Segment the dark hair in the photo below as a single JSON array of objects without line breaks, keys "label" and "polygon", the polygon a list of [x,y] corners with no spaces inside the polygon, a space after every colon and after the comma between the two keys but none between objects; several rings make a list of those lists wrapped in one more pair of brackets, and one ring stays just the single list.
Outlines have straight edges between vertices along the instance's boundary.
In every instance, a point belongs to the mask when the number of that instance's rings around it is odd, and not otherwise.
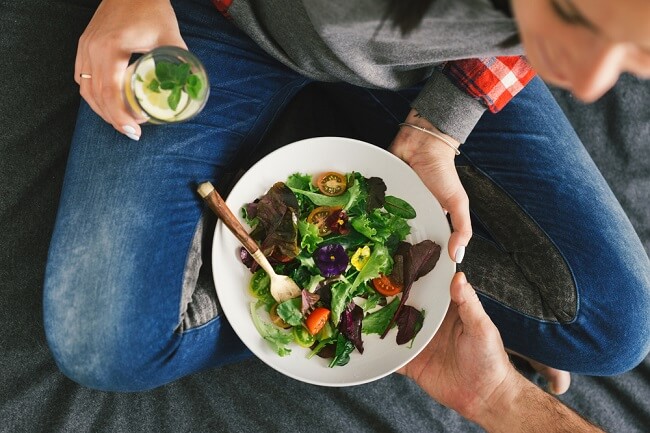
[{"label": "dark hair", "polygon": [[[402,34],[406,35],[419,26],[423,17],[432,4],[435,0],[388,0],[388,6],[382,23],[387,20],[391,21],[393,27],[399,28]],[[507,16],[512,17],[512,13],[510,0],[490,0],[494,8],[500,11]],[[519,35],[515,33],[500,44],[501,48],[510,48],[520,43]]]}]

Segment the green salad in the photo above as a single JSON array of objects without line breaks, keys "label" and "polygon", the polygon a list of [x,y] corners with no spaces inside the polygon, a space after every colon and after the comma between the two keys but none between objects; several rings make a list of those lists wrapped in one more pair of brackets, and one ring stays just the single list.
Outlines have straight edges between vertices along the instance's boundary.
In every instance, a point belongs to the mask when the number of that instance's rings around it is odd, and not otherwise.
[{"label": "green salad", "polygon": [[289,354],[294,343],[307,349],[307,357],[317,356],[329,359],[329,367],[347,365],[353,350],[363,353],[363,335],[379,334],[383,339],[391,328],[397,326],[396,344],[411,343],[422,326],[425,312],[406,304],[413,282],[433,269],[440,255],[440,246],[428,239],[413,245],[405,240],[411,229],[408,220],[416,217],[415,209],[403,199],[386,194],[386,185],[380,177],[367,178],[358,172],[346,173],[328,172],[316,175],[295,173],[283,182],[276,182],[264,195],[241,208],[243,218],[251,228],[251,234],[278,274],[289,275],[301,289],[301,296],[278,303],[270,294],[270,279],[244,248],[240,251],[241,260],[252,272],[248,291],[256,299],[250,306],[253,322],[260,334],[281,357]]}]

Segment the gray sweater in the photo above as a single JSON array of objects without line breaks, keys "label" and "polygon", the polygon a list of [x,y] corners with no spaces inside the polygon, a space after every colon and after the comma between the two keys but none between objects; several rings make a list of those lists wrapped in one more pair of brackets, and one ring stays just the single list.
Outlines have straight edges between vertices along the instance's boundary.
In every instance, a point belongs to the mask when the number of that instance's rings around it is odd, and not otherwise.
[{"label": "gray sweater", "polygon": [[499,46],[517,31],[513,19],[496,10],[489,0],[436,0],[428,11],[417,29],[405,36],[389,22],[383,22],[387,4],[386,0],[235,0],[228,11],[237,25],[270,54],[283,63],[308,77],[321,81],[342,81],[364,87],[394,89],[406,88],[427,80],[412,106],[439,129],[463,143],[485,110],[485,106],[452,83],[436,66],[446,61],[458,59],[521,54],[521,46],[504,49]]}]

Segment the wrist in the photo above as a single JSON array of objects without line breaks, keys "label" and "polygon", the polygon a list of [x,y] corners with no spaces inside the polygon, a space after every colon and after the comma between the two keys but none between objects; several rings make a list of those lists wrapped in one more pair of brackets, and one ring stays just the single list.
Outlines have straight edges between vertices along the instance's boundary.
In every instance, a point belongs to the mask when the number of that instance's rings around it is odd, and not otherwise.
[{"label": "wrist", "polygon": [[401,125],[393,143],[391,151],[409,164],[414,160],[416,156],[423,153],[432,154],[437,158],[441,157],[447,160],[453,160],[455,156],[459,154],[458,150],[460,143],[452,137],[444,133],[434,126],[427,120],[419,115],[416,110],[412,110]]},{"label": "wrist", "polygon": [[497,432],[502,431],[504,426],[513,429],[510,431],[518,431],[516,424],[522,420],[517,418],[509,419],[513,412],[513,408],[526,392],[530,386],[536,386],[527,380],[511,366],[504,380],[485,398],[480,403],[471,413],[463,414],[462,415],[482,426],[486,431],[493,432]]}]

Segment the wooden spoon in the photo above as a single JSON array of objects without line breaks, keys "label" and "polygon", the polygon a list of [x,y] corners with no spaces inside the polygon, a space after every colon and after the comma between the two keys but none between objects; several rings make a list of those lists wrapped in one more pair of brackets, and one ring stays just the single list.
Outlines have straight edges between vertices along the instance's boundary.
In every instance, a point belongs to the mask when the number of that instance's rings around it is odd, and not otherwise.
[{"label": "wooden spoon", "polygon": [[236,237],[255,260],[270,277],[270,292],[273,297],[278,303],[300,296],[301,290],[295,282],[288,276],[276,274],[274,270],[261,250],[226,204],[214,187],[210,182],[204,182],[198,186],[198,192],[204,200],[215,213]]}]

